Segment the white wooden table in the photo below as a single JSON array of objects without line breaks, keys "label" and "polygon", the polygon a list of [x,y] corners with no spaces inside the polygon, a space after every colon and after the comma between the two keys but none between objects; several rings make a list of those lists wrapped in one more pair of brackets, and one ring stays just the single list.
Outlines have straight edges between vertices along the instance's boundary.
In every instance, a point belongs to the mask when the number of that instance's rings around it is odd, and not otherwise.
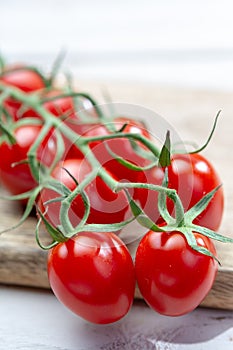
[{"label": "white wooden table", "polygon": [[104,350],[159,349],[210,350],[233,350],[233,312],[204,309],[198,309],[190,314],[179,318],[171,318],[160,316],[152,311],[141,302],[136,302],[128,316],[114,325],[100,326],[91,324],[86,322],[74,315],[62,306],[49,291],[12,288],[1,286],[0,291],[0,349],[19,350],[94,350],[99,349]]},{"label": "white wooden table", "polygon": [[[33,1],[25,0],[19,1],[9,0],[0,2],[0,50],[12,62],[17,60],[37,63],[47,70],[53,59],[62,47],[68,51],[64,66],[65,70],[69,67],[78,78],[85,79],[133,81],[139,85],[141,81],[165,85],[182,86],[201,88],[221,89],[233,91],[233,31],[232,14],[233,6],[231,0],[211,1],[146,1],[121,0],[114,2],[103,0],[97,2],[89,0],[83,1],[68,0],[64,1],[47,0]],[[128,316],[117,324],[106,326],[97,326],[89,324],[75,316],[60,305],[51,292],[42,290],[0,286],[0,350],[25,350],[29,349],[38,350],[141,349],[228,350],[233,349],[233,313],[220,310],[198,309],[186,316],[175,318],[163,317],[153,312],[143,302],[136,302]]]}]

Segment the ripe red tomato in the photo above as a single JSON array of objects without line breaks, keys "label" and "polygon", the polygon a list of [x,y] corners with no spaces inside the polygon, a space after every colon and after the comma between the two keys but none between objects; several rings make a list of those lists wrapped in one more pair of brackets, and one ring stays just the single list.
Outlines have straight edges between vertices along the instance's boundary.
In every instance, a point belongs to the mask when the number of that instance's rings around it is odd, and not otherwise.
[{"label": "ripe red tomato", "polygon": [[[205,157],[200,154],[193,154],[189,155],[174,155],[172,163],[168,173],[169,179],[169,187],[178,189],[178,193],[183,203],[185,210],[192,207],[195,204],[206,194],[221,184],[221,181],[214,167]],[[223,188],[221,187],[214,196],[208,206],[193,222],[199,225],[206,227],[215,231],[219,229],[223,215],[224,199]]]},{"label": "ripe red tomato", "polygon": [[[48,101],[43,104],[46,109],[53,114],[61,119],[64,124],[72,129],[77,135],[78,140],[79,136],[84,134],[86,130],[90,129],[90,125],[80,118],[80,113],[84,113],[84,109],[86,111],[86,115],[96,121],[97,117],[94,109],[92,104],[87,98],[83,98],[79,97],[76,102],[77,107],[75,103],[75,98],[67,96],[68,97],[64,97],[58,98]],[[71,142],[68,138],[63,135],[66,150],[63,159],[78,158],[84,158],[84,155],[78,147]],[[64,94],[64,91],[56,89],[57,90],[51,90],[43,96],[47,98],[54,97]]]},{"label": "ripe red tomato", "polygon": [[[63,123],[68,126],[77,133],[77,140],[79,135],[83,133],[84,128],[88,128],[85,124],[81,124],[78,114],[75,110],[75,105],[72,97],[66,96],[68,97],[58,97],[64,93],[62,90],[55,89],[48,91],[43,91],[41,95],[41,99],[56,97],[58,98],[47,101],[43,103],[44,108],[57,117],[61,119],[61,123]],[[68,138],[63,135],[63,139],[65,144],[65,150],[63,158],[83,158],[84,156],[80,149],[73,144]],[[42,119],[38,113],[31,109],[27,109],[21,116],[23,118],[29,117],[30,118],[35,118]]]},{"label": "ripe red tomato", "polygon": [[[136,277],[141,294],[150,307],[163,315],[178,316],[190,312],[200,304],[211,288],[215,278],[217,270],[217,264],[215,260],[192,249],[188,244],[185,237],[180,232],[157,232],[149,231],[142,239],[137,249],[135,263]],[[217,255],[213,244],[210,239],[200,234],[195,233],[195,237],[198,245],[208,249],[215,255]]]},{"label": "ripe red tomato", "polygon": [[[44,103],[44,107],[53,114],[57,116],[65,115],[67,117],[66,118],[71,116],[75,114],[75,108],[72,97],[62,97],[52,100],[48,101]],[[64,92],[57,90],[50,90],[46,95],[46,97],[55,97],[60,95]]]},{"label": "ripe red tomato", "polygon": [[[176,189],[184,207],[185,211],[193,206],[206,194],[221,184],[221,181],[216,171],[213,166],[205,157],[200,154],[173,154],[171,164],[168,168],[168,176],[169,182],[168,187],[171,188]],[[224,200],[223,189],[220,188],[206,208],[193,222],[199,225],[217,231],[219,228],[223,214]],[[160,216],[157,207],[158,193],[143,189],[137,190],[137,197],[148,216],[155,222],[160,223],[163,221]],[[147,182],[149,183],[161,185],[164,175],[164,169],[157,167],[155,167],[145,172]],[[172,201],[168,199],[168,209],[171,214],[174,206]]]},{"label": "ripe red tomato", "polygon": [[124,317],[128,312],[133,302],[135,286],[135,275],[133,262],[128,250],[124,244],[117,236],[112,233],[82,232],[66,242],[58,244],[49,252],[48,259],[48,275],[51,287],[57,298],[67,307],[76,314],[88,321],[93,323],[102,324],[112,323]]},{"label": "ripe red tomato", "polygon": [[[63,90],[53,89],[55,90],[43,91],[42,90],[41,99],[57,97],[57,98],[49,100],[43,103],[43,106],[50,112],[56,116],[58,116],[65,120],[67,118],[74,117],[75,112],[75,108],[72,97],[61,97],[59,98],[58,96],[63,94]],[[42,118],[36,112],[30,109],[28,110],[27,110],[23,113],[22,117],[33,117]]]},{"label": "ripe red tomato", "polygon": [[[0,76],[0,81],[8,85],[16,87],[24,92],[29,93],[43,89],[46,85],[44,80],[40,74],[24,65],[19,65],[15,66],[7,66]],[[4,105],[7,110],[13,117],[13,118],[17,119],[17,113],[21,105],[21,103],[12,98],[8,98],[4,103]]]},{"label": "ripe red tomato", "polygon": [[9,85],[14,86],[23,91],[28,93],[31,92],[45,88],[45,84],[44,80],[40,74],[24,65],[16,65],[14,66],[10,66],[6,67],[0,76],[0,81],[1,81]]},{"label": "ripe red tomato", "polygon": [[[109,153],[108,148],[112,152],[137,166],[143,166],[145,161],[144,158],[137,154],[132,147],[129,139],[123,138],[97,141],[90,142],[91,149],[97,159],[104,168],[112,174],[119,181],[142,182],[147,180],[143,172],[144,171],[132,170],[121,164]],[[112,123],[108,123],[117,130],[120,130],[126,122],[127,124],[126,128],[121,132],[126,133],[137,133],[146,137],[146,138],[150,138],[149,132],[145,128],[143,124],[130,118],[122,117],[114,119]],[[111,132],[108,127],[102,124],[96,124],[94,125],[85,125],[80,133],[84,136],[88,137],[101,136],[105,136],[111,134]],[[77,152],[74,147],[72,150],[74,155]],[[138,145],[143,148],[142,144],[138,142]]]},{"label": "ripe red tomato", "polygon": [[[22,126],[16,129],[14,135],[16,140],[15,144],[11,145],[5,141],[0,146],[0,179],[3,185],[13,194],[20,194],[29,190],[35,187],[36,183],[32,175],[28,164],[23,161],[27,161],[27,155],[30,148],[40,132],[41,126],[30,125],[26,126]],[[44,140],[40,146],[37,153],[38,161],[47,166],[51,165],[56,153],[56,140],[49,134]]]},{"label": "ripe red tomato", "polygon": [[[53,99],[44,102],[44,107],[56,116],[60,117],[66,121],[64,122],[72,123],[74,127],[81,126],[77,122],[81,121],[85,122],[85,116],[94,121],[98,122],[98,117],[93,105],[90,100],[86,97],[77,96],[78,92],[73,91],[71,96],[58,97],[67,93],[63,90],[53,89],[48,91],[41,96],[44,98],[48,98],[57,97]],[[83,118],[79,118],[81,113]]]},{"label": "ripe red tomato", "polygon": [[[129,139],[123,138],[118,138],[116,139],[107,140],[103,141],[97,141],[90,144],[91,147],[95,155],[101,164],[101,165],[105,167],[110,171],[115,174],[116,177],[120,179],[125,175],[127,180],[129,175],[134,178],[137,171],[128,170],[124,165],[122,165],[109,154],[107,147],[112,152],[137,166],[143,166],[145,161],[144,158],[140,157],[134,150],[131,144]],[[150,137],[149,132],[141,122],[129,118],[123,117],[119,117],[114,119],[112,123],[108,124],[117,130],[116,131],[120,130],[125,124],[127,124],[125,128],[122,132],[123,134],[126,133],[138,134],[143,136],[149,139]],[[103,125],[97,125],[85,132],[84,136],[91,136],[106,135],[110,134],[108,127]],[[144,147],[142,143],[137,142],[138,145],[143,148]]]},{"label": "ripe red tomato", "polygon": [[[117,223],[121,222],[126,218],[126,214],[128,210],[128,202],[124,190],[117,193],[113,192],[103,180],[98,176],[86,186],[85,191],[89,198],[91,208],[87,223],[106,224]],[[59,163],[57,167],[53,170],[52,176],[58,180],[71,190],[75,190],[76,184],[63,168],[67,169],[76,179],[80,184],[92,169],[85,159],[67,159],[63,162]],[[46,206],[46,218],[55,226],[60,225],[59,211],[60,213],[60,202],[55,202],[45,205],[46,201],[56,198],[61,196],[51,189],[46,188],[41,191],[40,197],[38,204],[41,211],[44,212]],[[85,207],[81,195],[77,195],[71,204],[69,211],[69,218],[74,227],[81,221],[85,211]]]}]

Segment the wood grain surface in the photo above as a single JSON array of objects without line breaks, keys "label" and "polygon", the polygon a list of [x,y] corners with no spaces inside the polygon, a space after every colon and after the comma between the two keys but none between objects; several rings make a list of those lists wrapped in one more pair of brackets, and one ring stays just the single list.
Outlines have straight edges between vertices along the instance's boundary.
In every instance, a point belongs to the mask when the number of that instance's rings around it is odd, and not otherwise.
[{"label": "wood grain surface", "polygon": [[[220,233],[233,237],[232,221],[233,207],[232,167],[233,153],[233,94],[215,91],[206,91],[159,87],[153,85],[109,83],[105,82],[96,84],[81,81],[78,85],[79,90],[90,92],[101,102],[105,102],[102,92],[107,90],[113,102],[127,108],[131,111],[138,110],[140,119],[145,119],[147,124],[151,127],[153,133],[161,126],[156,123],[157,119],[152,120],[154,111],[160,116],[165,128],[168,124],[181,140],[192,140],[201,145],[208,136],[215,116],[218,110],[222,110],[217,129],[211,142],[204,153],[214,164],[222,180],[225,194],[225,209],[223,221],[220,229]],[[36,222],[36,218],[32,216],[21,226],[4,234],[0,238],[0,282],[6,284],[22,285],[34,287],[49,288],[46,269],[46,253],[37,246],[34,235]],[[211,291],[202,303],[203,306],[220,308],[233,310],[233,245],[229,244],[217,243],[218,256],[222,265],[219,269],[216,280]],[[0,199],[0,231],[17,223],[22,213],[19,204]],[[137,290],[135,296],[141,298]]]}]

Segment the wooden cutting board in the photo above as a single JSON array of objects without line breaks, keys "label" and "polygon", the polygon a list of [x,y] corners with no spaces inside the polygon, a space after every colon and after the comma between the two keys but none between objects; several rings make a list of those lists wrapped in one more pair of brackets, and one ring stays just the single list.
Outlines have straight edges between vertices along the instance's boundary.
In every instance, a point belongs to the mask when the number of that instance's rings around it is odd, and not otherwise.
[{"label": "wooden cutting board", "polygon": [[[220,230],[222,234],[233,237],[232,219],[233,213],[233,188],[232,184],[233,142],[233,94],[215,91],[206,91],[161,87],[157,87],[153,85],[110,83],[105,82],[97,84],[80,82],[78,86],[79,90],[90,92],[101,102],[105,103],[102,92],[107,90],[112,101],[116,103],[121,110],[136,111],[137,117],[144,119],[154,133],[161,128],[159,121],[165,126],[169,125],[181,140],[191,140],[201,145],[208,136],[215,116],[218,110],[222,109],[221,115],[217,129],[211,142],[204,153],[214,164],[222,179],[225,193],[225,211],[223,220]],[[34,233],[35,231],[36,219],[32,216],[20,227],[4,234],[0,238],[0,283],[35,287],[49,288],[46,269],[46,253],[37,246]],[[201,305],[205,306],[221,308],[233,310],[233,245],[229,244],[217,243],[218,255],[222,265],[219,269],[214,286]],[[0,199],[0,231],[17,223],[22,213],[18,204]],[[160,119],[153,118],[154,113],[158,113]],[[140,297],[138,290],[135,296]]]}]

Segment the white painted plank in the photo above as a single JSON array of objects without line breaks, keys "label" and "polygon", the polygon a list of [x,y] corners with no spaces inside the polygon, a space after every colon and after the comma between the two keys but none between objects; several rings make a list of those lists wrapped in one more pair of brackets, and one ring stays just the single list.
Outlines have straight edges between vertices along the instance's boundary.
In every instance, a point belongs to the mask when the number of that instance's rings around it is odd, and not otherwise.
[{"label": "white painted plank", "polygon": [[15,289],[0,286],[0,350],[25,350],[29,349],[40,350],[109,350],[116,349],[123,350],[135,349],[139,350],[150,349],[161,349],[207,350],[211,349],[218,350],[231,350],[233,342],[233,312],[198,309],[187,316],[172,318],[161,316],[152,311],[142,302],[135,302],[134,306],[126,318],[112,325],[102,326],[94,325],[84,321],[65,309],[50,292],[26,289]]}]

